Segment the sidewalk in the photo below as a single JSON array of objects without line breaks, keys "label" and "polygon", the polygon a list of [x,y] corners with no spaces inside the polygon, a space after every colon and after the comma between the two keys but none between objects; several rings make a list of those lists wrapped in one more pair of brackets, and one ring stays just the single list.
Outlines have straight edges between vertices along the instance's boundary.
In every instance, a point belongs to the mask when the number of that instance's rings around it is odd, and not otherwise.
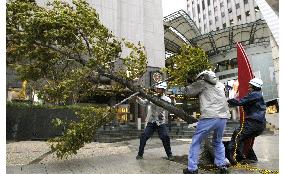
[{"label": "sidewalk", "polygon": [[[139,140],[137,139],[124,142],[114,143],[92,143],[88,144],[78,152],[78,154],[67,160],[58,160],[51,154],[44,156],[49,150],[47,143],[43,142],[25,141],[27,142],[11,142],[7,144],[7,163],[6,168],[7,174],[25,174],[23,173],[54,174],[58,173],[67,174],[72,173],[78,174],[82,173],[91,174],[91,173],[98,174],[167,174],[182,173],[182,169],[187,165],[169,161],[165,157],[165,153],[162,147],[162,142],[158,139],[156,138],[148,140],[143,160],[136,160],[135,158],[139,144]],[[263,169],[275,170],[279,171],[279,139],[278,135],[263,135],[256,138],[254,148],[259,160],[259,162],[253,166]],[[188,145],[191,140],[180,140],[176,139],[171,141],[173,154],[175,156],[180,156],[187,155],[188,151]],[[235,168],[231,168],[231,173],[261,173],[257,171],[251,171]],[[211,171],[199,170],[201,174],[208,174],[213,172]]]}]

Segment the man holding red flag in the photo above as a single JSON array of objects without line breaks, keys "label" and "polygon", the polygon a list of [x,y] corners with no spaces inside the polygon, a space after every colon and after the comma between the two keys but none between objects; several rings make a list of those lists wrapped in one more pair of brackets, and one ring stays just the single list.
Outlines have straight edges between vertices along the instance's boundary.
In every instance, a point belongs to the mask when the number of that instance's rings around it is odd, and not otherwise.
[{"label": "man holding red flag", "polygon": [[[263,99],[261,90],[263,83],[261,79],[254,78],[252,70],[250,66],[249,61],[244,49],[240,43],[237,43],[237,50],[238,72],[238,79],[239,83],[238,92],[238,99],[242,100],[233,99],[228,101],[231,105],[238,106],[242,106],[239,108],[240,118],[240,127],[234,133],[229,147],[230,151],[229,155],[225,154],[230,160],[231,163],[236,163],[236,152],[240,151],[237,160],[243,159],[245,157],[250,159],[257,160],[257,159],[252,148],[253,147],[254,139],[259,133],[251,134],[246,131],[250,130],[254,132],[254,124],[251,124],[252,116],[258,115],[257,120],[260,120],[260,125],[259,132],[263,131],[265,127],[265,103]],[[242,136],[243,133],[246,136]],[[241,149],[240,144],[237,143],[241,143]]]},{"label": "man holding red flag", "polygon": [[[257,159],[252,148],[252,144],[246,144],[246,140],[259,136],[264,130],[266,126],[265,111],[266,113],[266,106],[265,102],[263,98],[261,89],[263,84],[262,80],[257,78],[253,78],[249,83],[249,91],[248,95],[239,100],[233,99],[228,100],[228,103],[232,106],[242,106],[245,113],[245,118],[244,122],[238,129],[234,131],[231,141],[229,143],[229,154],[228,158],[232,165],[237,164],[237,161],[247,159],[257,161]],[[247,152],[244,151],[245,145],[250,146]]]}]

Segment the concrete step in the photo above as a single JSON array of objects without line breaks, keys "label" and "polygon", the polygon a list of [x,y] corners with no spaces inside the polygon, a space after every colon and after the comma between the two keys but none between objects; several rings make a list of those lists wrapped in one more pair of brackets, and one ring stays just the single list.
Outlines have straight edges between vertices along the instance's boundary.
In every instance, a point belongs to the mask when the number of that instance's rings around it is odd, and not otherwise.
[{"label": "concrete step", "polygon": [[[143,130],[137,130],[136,123],[132,123],[128,125],[113,126],[111,125],[104,126],[104,128],[100,128],[97,132],[94,139],[99,142],[117,142],[131,139],[135,139],[139,138],[141,134],[144,130],[143,131],[144,126],[141,126]],[[186,123],[182,123],[178,124],[174,124],[168,125],[170,138],[192,138],[193,135],[195,131],[195,128],[193,127],[188,128],[188,124]],[[231,136],[232,134],[235,129],[239,126],[239,122],[237,121],[228,120],[227,125],[225,129],[224,136],[232,137]],[[158,133],[154,133],[153,137],[158,137]]]}]

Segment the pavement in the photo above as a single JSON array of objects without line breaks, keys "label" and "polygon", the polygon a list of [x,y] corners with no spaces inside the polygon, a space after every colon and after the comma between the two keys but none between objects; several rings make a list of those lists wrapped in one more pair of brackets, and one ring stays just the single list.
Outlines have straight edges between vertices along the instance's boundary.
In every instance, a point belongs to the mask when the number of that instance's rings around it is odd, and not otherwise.
[{"label": "pavement", "polygon": [[[135,157],[137,153],[139,144],[139,139],[115,143],[99,143],[93,142],[86,145],[78,151],[77,155],[74,155],[67,159],[61,160],[57,159],[53,153],[49,153],[50,149],[47,143],[42,141],[31,141],[7,142],[6,147],[6,174],[29,174],[33,173],[42,174],[77,174],[81,173],[92,174],[167,174],[182,173],[182,169],[186,168],[186,162],[172,161],[167,160],[161,141],[157,138],[153,138],[148,140],[145,150],[144,159],[142,160],[136,160]],[[230,169],[231,173],[239,174],[240,173],[265,173],[264,169],[276,171],[279,172],[279,138],[278,134],[267,134],[256,137],[254,148],[255,152],[258,156],[259,162],[248,166],[231,167]],[[171,143],[173,155],[177,158],[188,154],[188,149],[191,139],[172,139]],[[213,172],[201,169],[199,173],[206,174],[212,173]]]}]

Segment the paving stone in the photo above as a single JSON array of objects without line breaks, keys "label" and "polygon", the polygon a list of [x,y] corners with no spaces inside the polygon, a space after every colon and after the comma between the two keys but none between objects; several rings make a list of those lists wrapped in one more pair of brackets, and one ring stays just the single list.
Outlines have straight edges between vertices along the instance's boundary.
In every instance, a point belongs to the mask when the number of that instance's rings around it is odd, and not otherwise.
[{"label": "paving stone", "polygon": [[[182,173],[182,169],[186,168],[186,164],[179,163],[167,160],[166,155],[161,140],[157,138],[153,138],[148,141],[145,149],[144,160],[136,160],[135,157],[137,153],[139,145],[139,139],[116,143],[91,143],[81,149],[77,156],[66,160],[57,160],[51,155],[48,156],[38,164],[28,165],[11,165],[6,166],[6,170],[7,174],[45,173],[52,174],[82,174],[80,173],[89,174],[169,174]],[[263,135],[256,138],[254,148],[259,159],[258,163],[251,165],[251,167],[256,167],[259,169],[267,169],[279,171],[279,135]],[[177,156],[187,155],[189,146],[191,139],[172,139],[171,142],[173,154]],[[232,174],[251,173],[261,173],[258,171],[251,171],[235,167],[230,169]],[[215,171],[207,171],[200,169],[198,174],[210,174]],[[25,154],[24,147],[22,152],[19,146],[17,150],[18,150]],[[35,142],[30,142],[31,146],[37,143]],[[26,142],[25,147],[29,147],[28,142]],[[38,150],[40,151],[40,146],[37,145]],[[15,163],[21,163],[19,160]],[[28,157],[28,154],[23,156]]]}]

